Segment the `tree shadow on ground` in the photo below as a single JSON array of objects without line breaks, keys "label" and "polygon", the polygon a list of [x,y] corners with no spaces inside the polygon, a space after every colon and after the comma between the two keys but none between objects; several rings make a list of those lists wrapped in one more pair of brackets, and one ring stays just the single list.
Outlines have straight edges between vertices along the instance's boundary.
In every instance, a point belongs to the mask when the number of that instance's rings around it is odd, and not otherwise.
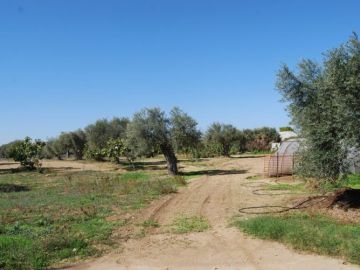
[{"label": "tree shadow on ground", "polygon": [[166,167],[166,161],[137,161],[135,162],[130,163],[128,162],[122,162],[118,163],[125,167],[125,170],[131,171],[134,170],[164,170]]},{"label": "tree shadow on ground", "polygon": [[0,192],[4,193],[17,192],[29,191],[31,189],[28,187],[23,185],[11,184],[4,183],[0,183]]},{"label": "tree shadow on ground", "polygon": [[257,154],[259,155],[255,155],[241,156],[232,156],[229,158],[234,159],[250,159],[257,158],[261,158],[267,156],[264,154]]},{"label": "tree shadow on ground", "polygon": [[0,174],[10,174],[23,172],[27,172],[32,171],[25,167],[19,167],[17,168],[12,168],[0,169]]},{"label": "tree shadow on ground", "polygon": [[180,175],[185,176],[196,176],[211,175],[209,176],[218,175],[228,175],[243,174],[247,172],[247,170],[238,170],[234,169],[226,170],[216,169],[213,169],[209,170],[202,170],[186,172],[180,172]]},{"label": "tree shadow on ground", "polygon": [[0,162],[0,166],[4,166],[15,165],[19,165],[19,163],[17,162]]}]

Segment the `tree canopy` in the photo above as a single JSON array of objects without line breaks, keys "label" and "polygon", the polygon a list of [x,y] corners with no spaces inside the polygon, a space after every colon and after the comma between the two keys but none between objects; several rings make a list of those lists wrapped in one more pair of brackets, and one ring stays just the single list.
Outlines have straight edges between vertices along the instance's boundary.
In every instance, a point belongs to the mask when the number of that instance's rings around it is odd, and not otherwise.
[{"label": "tree canopy", "polygon": [[304,138],[299,156],[298,171],[301,175],[334,181],[347,172],[347,150],[351,147],[360,145],[360,43],[356,35],[350,38],[348,42],[326,53],[322,65],[310,60],[304,60],[299,63],[297,73],[292,72],[285,64],[278,73],[277,87],[282,95],[284,101],[288,103],[288,110],[292,118],[292,122],[300,132],[300,136]]},{"label": "tree canopy", "polygon": [[195,145],[201,136],[197,128],[197,122],[178,108],[173,108],[170,118],[158,108],[152,108],[150,109],[144,109],[137,113],[135,113],[128,127],[127,134],[128,145],[132,148],[136,155],[144,155],[148,152],[155,149],[159,149],[164,156],[167,162],[168,172],[171,174],[178,174],[177,161],[175,153],[175,149],[187,149]]}]

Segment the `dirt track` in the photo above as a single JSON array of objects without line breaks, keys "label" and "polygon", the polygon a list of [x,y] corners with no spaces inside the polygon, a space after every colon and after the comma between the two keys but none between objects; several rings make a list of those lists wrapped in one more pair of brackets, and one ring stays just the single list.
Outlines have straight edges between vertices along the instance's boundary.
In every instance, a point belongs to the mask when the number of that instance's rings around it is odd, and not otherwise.
[{"label": "dirt track", "polygon": [[[104,257],[75,266],[71,268],[75,270],[92,269],[90,270],[141,269],[292,269],[360,269],[356,266],[343,264],[341,260],[326,257],[307,254],[300,254],[280,244],[274,242],[255,239],[245,235],[234,228],[228,226],[230,220],[234,215],[238,215],[238,208],[252,205],[275,204],[283,203],[287,200],[286,196],[256,196],[251,192],[254,188],[254,184],[250,184],[246,177],[262,172],[262,158],[248,158],[231,160],[221,164],[221,170],[237,167],[237,171],[199,178],[193,181],[185,188],[181,189],[179,193],[167,196],[155,202],[147,209],[142,212],[140,219],[145,220],[151,218],[155,219],[161,224],[160,228],[141,238],[128,240],[120,249]],[[170,233],[167,225],[181,214],[190,215],[203,215],[208,219],[211,225],[211,229],[205,232],[178,235]]]}]

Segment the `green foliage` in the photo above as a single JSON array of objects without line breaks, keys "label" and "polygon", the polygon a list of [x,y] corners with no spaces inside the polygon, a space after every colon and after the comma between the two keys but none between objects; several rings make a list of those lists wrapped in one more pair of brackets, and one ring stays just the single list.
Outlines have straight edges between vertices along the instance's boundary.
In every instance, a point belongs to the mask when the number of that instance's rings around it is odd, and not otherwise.
[{"label": "green foliage", "polygon": [[290,127],[281,127],[279,128],[280,132],[293,131],[295,131]]},{"label": "green foliage", "polygon": [[210,226],[208,222],[205,218],[200,216],[196,216],[186,217],[182,216],[174,220],[172,224],[171,225],[171,229],[173,232],[181,234],[185,233],[196,232],[202,232],[210,228]]},{"label": "green foliage", "polygon": [[72,132],[63,132],[56,138],[48,140],[47,144],[46,144],[44,156],[48,158],[52,158],[57,157],[55,158],[61,159],[65,156],[66,157],[70,157],[68,156],[73,155],[77,160],[81,160],[83,157],[85,149],[86,141],[85,132],[80,129]]},{"label": "green foliage", "polygon": [[128,125],[129,121],[127,118],[114,118],[109,121],[106,119],[102,119],[97,121],[93,124],[88,125],[85,130],[88,146],[91,149],[95,148],[96,149],[103,149],[106,145],[109,139],[125,138],[127,125]]},{"label": "green foliage", "polygon": [[197,128],[197,122],[191,117],[178,108],[176,107],[171,110],[170,117],[171,128],[170,129],[171,139],[174,146],[174,150],[177,152],[181,152],[186,154],[190,153],[194,153],[198,147],[200,143],[201,136],[201,132]]},{"label": "green foliage", "polygon": [[155,147],[161,145],[171,145],[170,136],[170,122],[164,113],[158,108],[154,108],[152,109],[144,109],[134,115],[133,118],[128,127],[127,134],[128,145],[132,146],[132,149],[137,156],[146,156],[150,151],[154,151]]},{"label": "green foliage", "polygon": [[153,108],[151,109],[144,109],[134,115],[128,127],[126,144],[129,148],[128,155],[133,157],[152,156],[156,153],[162,153],[167,161],[168,172],[171,174],[177,174],[177,159],[175,155],[175,151],[180,152],[196,154],[198,150],[200,141],[201,134],[197,129],[197,122],[192,118],[178,108],[171,109],[170,118],[162,111],[158,108]]},{"label": "green foliage", "polygon": [[0,158],[11,158],[10,156],[13,149],[20,144],[21,144],[21,142],[20,140],[16,140],[9,143],[5,144],[4,144],[0,146]]},{"label": "green foliage", "polygon": [[72,132],[69,133],[70,140],[71,146],[70,150],[72,151],[74,155],[77,160],[81,160],[83,157],[86,144],[86,136],[84,132],[80,128],[79,130]]},{"label": "green foliage", "polygon": [[338,180],[339,176],[347,173],[348,167],[346,158],[349,147],[360,146],[360,119],[359,115],[360,109],[360,98],[359,94],[360,82],[359,72],[360,68],[360,43],[355,35],[345,44],[327,53],[321,66],[310,60],[304,60],[298,64],[298,74],[293,73],[286,65],[279,71],[277,86],[285,101],[289,104],[288,109],[292,117],[293,123],[300,132],[300,136],[305,139],[299,153],[297,171],[302,176],[334,181]]},{"label": "green foliage", "polygon": [[344,181],[343,185],[350,188],[356,189],[360,189],[360,175],[358,174],[354,174],[356,175],[348,175],[348,176]]},{"label": "green foliage", "polygon": [[85,159],[91,160],[102,161],[104,160],[106,154],[105,153],[104,149],[102,149],[94,147],[91,148],[87,146],[85,147],[85,151],[84,153]]},{"label": "green foliage", "polygon": [[243,131],[243,136],[245,137],[246,143],[246,151],[253,152],[260,152],[269,151],[271,147],[271,142],[280,142],[280,136],[276,130],[275,128],[263,127],[262,128],[258,128],[250,130],[248,129]]},{"label": "green foliage", "polygon": [[360,225],[343,224],[322,216],[310,216],[306,214],[294,214],[283,216],[261,216],[245,220],[234,221],[234,225],[249,234],[265,239],[269,239],[279,241],[290,245],[296,249],[334,256],[339,256],[347,258],[351,262],[360,264]]},{"label": "green foliage", "polygon": [[217,123],[213,123],[208,129],[205,135],[205,140],[207,147],[212,149],[209,152],[213,151],[217,155],[230,156],[230,150],[232,146],[239,138],[239,132],[234,126]]},{"label": "green foliage", "polygon": [[239,130],[231,125],[226,125],[217,123],[213,123],[209,128],[205,134],[201,156],[207,157],[226,156],[247,152],[268,152],[271,146],[271,142],[280,142],[280,137],[275,128],[263,127],[263,128]]},{"label": "green foliage", "polygon": [[28,137],[18,143],[14,144],[10,151],[9,152],[9,157],[14,159],[16,161],[20,162],[21,165],[30,169],[32,169],[36,167],[40,167],[41,165],[39,161],[39,158],[45,143],[39,140],[32,141],[32,139]]},{"label": "green foliage", "polygon": [[107,157],[112,161],[116,163],[120,163],[121,156],[122,157],[126,157],[128,161],[132,162],[135,158],[132,154],[132,153],[130,149],[126,144],[125,140],[121,138],[117,138],[117,139],[110,138],[107,143],[104,149],[103,150],[103,154]]},{"label": "green foliage", "polygon": [[86,139],[86,146],[85,155],[87,159],[92,159],[100,161],[106,157],[106,153],[105,149],[110,139],[125,139],[127,126],[130,121],[126,118],[113,118],[112,120],[102,119],[97,121],[93,124],[88,125],[85,129]]}]

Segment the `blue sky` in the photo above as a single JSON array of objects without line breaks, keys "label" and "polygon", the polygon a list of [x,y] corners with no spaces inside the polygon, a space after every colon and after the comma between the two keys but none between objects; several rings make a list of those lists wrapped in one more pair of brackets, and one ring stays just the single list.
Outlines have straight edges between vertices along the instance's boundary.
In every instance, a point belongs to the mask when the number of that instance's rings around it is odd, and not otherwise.
[{"label": "blue sky", "polygon": [[360,33],[360,0],[328,1],[302,1],[206,0],[157,0],[116,0],[50,0],[38,1],[0,0],[0,144],[26,136],[45,139],[63,132],[83,127],[99,118],[110,118],[114,116],[130,116],[143,107],[160,107],[167,111],[177,105],[195,118],[202,130],[215,121],[232,124],[240,128],[267,126],[279,127],[288,124],[289,120],[275,88],[276,73],[283,62],[293,67],[302,57],[321,61],[321,53],[346,41],[353,31]]}]

